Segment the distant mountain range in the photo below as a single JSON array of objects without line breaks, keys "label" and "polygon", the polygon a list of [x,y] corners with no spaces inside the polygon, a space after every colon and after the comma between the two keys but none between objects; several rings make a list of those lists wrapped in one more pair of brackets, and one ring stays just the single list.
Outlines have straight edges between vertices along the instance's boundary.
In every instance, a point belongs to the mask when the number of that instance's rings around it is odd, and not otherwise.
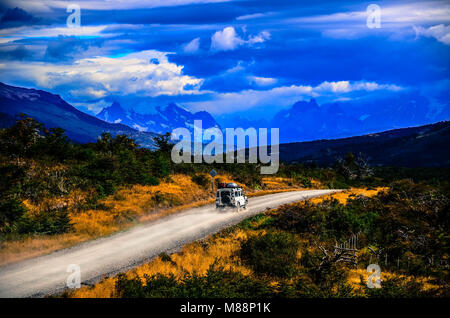
[{"label": "distant mountain range", "polygon": [[416,127],[399,129],[393,130],[361,136],[331,140],[320,140],[308,142],[287,143],[280,145],[280,160],[287,162],[314,163],[321,165],[332,165],[339,157],[344,158],[348,152],[353,152],[355,155],[362,154],[368,159],[368,163],[373,166],[425,167],[450,166],[450,121],[445,121],[433,124]]},{"label": "distant mountain range", "polygon": [[155,112],[151,114],[141,114],[136,112],[132,109],[128,110],[124,109],[118,102],[114,102],[112,105],[103,109],[95,116],[100,119],[112,123],[121,123],[140,131],[148,131],[162,134],[168,132],[172,132],[173,129],[181,127],[192,129],[194,125],[194,120],[202,120],[202,128],[205,129],[213,127],[221,128],[215,120],[208,112],[204,111],[193,113],[173,103],[168,104],[166,107],[156,107]]},{"label": "distant mountain range", "polygon": [[434,110],[428,99],[415,92],[399,92],[399,93],[374,100],[367,99],[361,100],[341,101],[319,105],[315,99],[297,102],[291,107],[276,113],[272,119],[248,119],[241,115],[235,115],[229,118],[222,118],[221,123],[235,125],[231,127],[241,127],[245,128],[252,127],[257,128],[268,127],[279,128],[281,143],[304,141],[310,141],[320,139],[341,138],[398,128],[417,126],[439,121],[450,120],[450,101],[441,101],[441,109]]},{"label": "distant mountain range", "polygon": [[[393,99],[382,107],[375,102],[369,103],[366,108],[356,103],[336,103],[319,106],[315,100],[297,102],[292,108],[279,112],[267,126],[268,121],[254,121],[264,127],[280,127],[280,159],[286,162],[313,162],[325,165],[333,164],[338,157],[343,157],[349,152],[364,154],[372,165],[406,166],[450,166],[450,121],[444,121],[433,124],[369,134],[361,136],[330,140],[323,136],[332,136],[350,135],[357,131],[374,131],[377,127],[408,126],[420,125],[429,110],[428,103],[417,96],[411,96],[411,100],[404,102],[400,95],[396,103]],[[142,147],[153,148],[153,137],[159,133],[170,132],[173,128],[182,127],[192,128],[194,120],[199,119],[203,120],[203,128],[220,127],[211,115],[206,112],[192,113],[172,103],[164,107],[157,107],[155,113],[146,115],[125,109],[118,103],[114,103],[100,112],[97,118],[80,111],[63,100],[60,96],[40,90],[15,87],[0,83],[0,128],[12,125],[17,114],[24,113],[43,123],[48,127],[60,127],[66,130],[67,136],[78,143],[94,142],[102,132],[109,132],[114,135],[125,134],[136,140]],[[253,122],[244,118],[237,118],[234,127],[248,128]],[[320,139],[315,141],[282,143],[287,140]],[[386,118],[383,122],[379,118]]]},{"label": "distant mountain range", "polygon": [[102,132],[108,132],[113,135],[122,134],[126,134],[133,138],[144,147],[152,148],[154,133],[141,132],[122,124],[109,123],[80,111],[66,102],[58,95],[53,94],[40,90],[15,87],[0,83],[0,123],[4,127],[14,122],[15,115],[23,113],[45,124],[47,128],[58,127],[65,129],[67,136],[74,141],[82,143],[91,142],[95,142]]}]

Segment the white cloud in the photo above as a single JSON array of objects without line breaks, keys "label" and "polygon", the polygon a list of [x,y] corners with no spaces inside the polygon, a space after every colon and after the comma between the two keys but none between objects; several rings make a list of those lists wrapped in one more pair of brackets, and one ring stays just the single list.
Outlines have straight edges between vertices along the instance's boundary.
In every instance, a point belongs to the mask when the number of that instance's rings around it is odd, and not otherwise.
[{"label": "white cloud", "polygon": [[266,112],[271,110],[267,107],[272,107],[274,112],[282,108],[288,107],[297,101],[304,98],[315,98],[320,97],[331,100],[336,100],[336,98],[345,98],[351,93],[381,91],[396,91],[404,89],[395,85],[361,81],[355,82],[344,81],[332,82],[325,81],[316,86],[306,85],[296,85],[276,87],[268,90],[246,90],[239,92],[214,94],[212,99],[207,101],[186,103],[195,111],[202,110],[206,110],[217,115],[229,113],[246,111],[258,107],[266,107]]},{"label": "white cloud", "polygon": [[10,42],[17,40],[31,38],[55,38],[61,35],[64,36],[73,36],[82,37],[84,36],[110,38],[121,34],[124,30],[128,31],[140,29],[144,28],[144,25],[136,24],[138,25],[124,24],[107,24],[109,25],[86,26],[82,26],[75,28],[69,28],[65,26],[56,27],[40,26],[25,26],[0,29],[0,34],[3,43]]},{"label": "white cloud", "polygon": [[[430,23],[438,21],[441,22],[450,22],[450,5],[443,5],[442,2],[430,1],[428,2],[390,6],[380,5],[381,11],[381,23],[383,28],[383,23],[403,23],[408,24],[415,23]],[[367,16],[366,7],[362,6],[362,10],[360,11],[340,12],[327,15],[320,15],[290,19],[287,21],[298,23],[322,23],[330,25],[336,23],[356,23],[366,25]]]},{"label": "white cloud", "polygon": [[256,35],[251,36],[246,40],[242,39],[235,31],[234,27],[227,27],[222,30],[217,32],[212,36],[211,41],[211,47],[213,50],[222,51],[234,50],[239,46],[246,44],[251,45],[264,42],[270,38],[270,33],[266,31],[263,31]]},{"label": "white cloud", "polygon": [[216,50],[233,50],[239,46],[240,45],[244,43],[244,40],[243,40],[239,37],[235,31],[234,27],[227,27],[222,30],[223,31],[218,31],[212,36],[211,41],[211,48],[215,49]]},{"label": "white cloud", "polygon": [[434,38],[440,42],[441,42],[447,45],[450,45],[450,26],[441,24],[433,26],[432,26],[428,28],[420,27],[413,27],[415,31],[417,36],[433,37]]},{"label": "white cloud", "polygon": [[55,37],[59,35],[74,36],[84,36],[88,35],[91,36],[100,35],[100,32],[104,30],[108,26],[105,25],[101,26],[82,26],[78,28],[56,27],[49,28],[47,27],[24,27],[1,29],[0,31],[0,35],[5,36],[14,36],[24,38],[49,37]]},{"label": "white cloud", "polygon": [[430,2],[416,3],[383,8],[381,5],[381,11],[382,17],[386,22],[401,23],[431,23],[439,21],[442,22],[450,22],[450,4],[442,5],[442,2],[428,1]]},{"label": "white cloud", "polygon": [[77,102],[71,102],[70,104],[83,111],[91,114],[94,115],[98,114],[103,108],[111,106],[111,102],[109,102],[104,100],[100,100],[96,102],[89,101],[88,103],[84,102],[79,103]]},{"label": "white cloud", "polygon": [[196,38],[191,41],[187,43],[183,46],[183,51],[186,53],[195,53],[199,50],[200,42],[200,38]]},{"label": "white cloud", "polygon": [[248,76],[247,78],[251,84],[252,83],[253,83],[259,86],[270,86],[276,83],[278,79],[274,78],[264,77],[252,76]]},{"label": "white cloud", "polygon": [[361,5],[359,11],[339,12],[331,14],[301,17],[285,19],[284,22],[289,24],[293,27],[300,26],[303,28],[313,28],[321,30],[323,36],[334,38],[353,39],[368,35],[387,33],[398,35],[410,34],[411,27],[415,25],[425,25],[448,24],[450,21],[450,5],[440,1],[428,1],[424,2],[415,2],[406,4],[392,5],[386,5],[380,4],[380,15],[381,28],[373,29],[369,29],[366,24],[368,16],[365,5]]},{"label": "white cloud", "polygon": [[228,74],[237,73],[245,71],[246,67],[243,61],[238,61],[236,65],[226,70],[223,74]]},{"label": "white cloud", "polygon": [[243,20],[247,20],[261,18],[266,17],[271,14],[269,13],[254,13],[256,14],[251,14],[240,16],[239,16],[235,19],[239,21]]},{"label": "white cloud", "polygon": [[[81,10],[85,9],[90,10],[115,10],[136,9],[151,8],[169,6],[177,6],[191,4],[210,3],[227,2],[232,0],[150,0],[108,0],[104,1],[100,0],[77,0],[75,3],[81,7]],[[10,7],[19,7],[31,12],[49,12],[53,9],[65,9],[70,4],[75,2],[68,0],[4,0],[5,4]]]},{"label": "white cloud", "polygon": [[396,91],[401,90],[401,87],[395,85],[387,84],[380,84],[373,82],[360,82],[350,83],[349,81],[345,81],[331,82],[326,81],[315,87],[315,92],[325,92],[342,93],[346,93],[354,91],[366,91],[385,90]]},{"label": "white cloud", "polygon": [[[199,94],[199,88],[204,80],[182,74],[183,66],[168,62],[167,53],[151,50],[128,54],[124,56],[115,58],[105,57],[83,58],[69,64],[55,64],[40,62],[13,62],[0,65],[0,80],[9,82],[12,78],[16,81],[30,82],[40,88],[58,90],[63,88],[67,90],[75,100],[82,100],[88,98],[100,98],[110,95],[124,95],[137,94],[143,96],[173,95],[188,94]],[[185,89],[186,85],[193,89]],[[72,86],[77,88],[71,90]]]},{"label": "white cloud", "polygon": [[86,87],[88,88],[83,88],[74,90],[70,90],[71,95],[75,97],[83,97],[98,98],[102,98],[107,96],[108,95],[108,91],[103,89],[97,89],[97,90],[91,87]]},{"label": "white cloud", "polygon": [[253,36],[251,36],[247,42],[250,44],[262,43],[270,39],[270,33],[266,31],[263,31],[258,34],[259,35]]}]

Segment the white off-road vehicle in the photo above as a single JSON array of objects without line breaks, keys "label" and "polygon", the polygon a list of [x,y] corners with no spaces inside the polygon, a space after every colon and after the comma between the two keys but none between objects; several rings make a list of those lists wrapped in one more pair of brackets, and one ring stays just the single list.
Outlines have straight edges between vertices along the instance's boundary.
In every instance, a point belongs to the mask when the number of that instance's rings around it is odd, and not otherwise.
[{"label": "white off-road vehicle", "polygon": [[232,207],[237,209],[238,212],[242,208],[246,209],[248,201],[247,195],[245,196],[244,190],[235,183],[219,183],[216,198],[216,208]]}]

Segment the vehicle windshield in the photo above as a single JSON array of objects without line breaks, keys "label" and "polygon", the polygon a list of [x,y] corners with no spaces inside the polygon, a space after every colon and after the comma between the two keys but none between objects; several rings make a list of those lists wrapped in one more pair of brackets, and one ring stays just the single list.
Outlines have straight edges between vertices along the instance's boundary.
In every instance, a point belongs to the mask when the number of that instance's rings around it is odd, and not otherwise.
[{"label": "vehicle windshield", "polygon": [[223,190],[219,192],[221,197],[223,198],[226,197],[230,196],[232,194],[231,191],[225,190],[225,191]]}]

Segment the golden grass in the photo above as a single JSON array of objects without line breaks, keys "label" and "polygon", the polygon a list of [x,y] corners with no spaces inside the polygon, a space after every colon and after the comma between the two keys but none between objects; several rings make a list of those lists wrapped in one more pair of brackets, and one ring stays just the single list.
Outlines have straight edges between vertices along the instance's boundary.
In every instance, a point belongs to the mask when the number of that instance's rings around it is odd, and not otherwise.
[{"label": "golden grass", "polygon": [[323,183],[318,180],[312,179],[311,180],[311,188],[315,189],[319,189],[324,188],[324,187]]},{"label": "golden grass", "polygon": [[347,200],[355,197],[359,195],[361,195],[369,197],[375,196],[377,194],[381,191],[387,190],[387,188],[381,187],[378,188],[369,190],[367,189],[352,188],[349,190],[344,191],[322,196],[321,197],[313,198],[309,200],[311,203],[316,204],[328,199],[334,199],[338,200],[341,204],[346,204]]},{"label": "golden grass", "polygon": [[[371,273],[368,273],[366,269],[354,268],[349,270],[347,278],[347,282],[352,285],[355,289],[360,289],[361,287],[360,282],[361,284],[361,276],[364,284]],[[382,270],[380,274],[381,280],[385,280],[397,277],[406,277],[404,276]]]},{"label": "golden grass", "polygon": [[[423,284],[423,290],[425,291],[440,288],[437,285],[430,283],[431,278],[425,277],[415,277],[403,275],[387,271],[381,270],[380,276],[381,278],[381,283],[386,280],[396,278],[400,278],[406,280],[413,278],[415,281]],[[354,268],[349,270],[347,278],[347,282],[355,289],[360,291],[362,289],[361,282],[361,278],[364,285],[368,278],[371,273],[368,273],[366,269]]]},{"label": "golden grass", "polygon": [[62,235],[53,236],[45,235],[33,237],[25,238],[21,240],[5,242],[2,243],[0,254],[0,265],[11,263],[30,258],[50,253],[54,251],[72,246],[81,242],[89,240],[92,237],[72,233],[60,234]]},{"label": "golden grass", "polygon": [[288,178],[269,176],[262,178],[262,182],[265,188],[266,189],[270,190],[271,189],[287,189],[291,188],[294,183],[293,179]]}]

